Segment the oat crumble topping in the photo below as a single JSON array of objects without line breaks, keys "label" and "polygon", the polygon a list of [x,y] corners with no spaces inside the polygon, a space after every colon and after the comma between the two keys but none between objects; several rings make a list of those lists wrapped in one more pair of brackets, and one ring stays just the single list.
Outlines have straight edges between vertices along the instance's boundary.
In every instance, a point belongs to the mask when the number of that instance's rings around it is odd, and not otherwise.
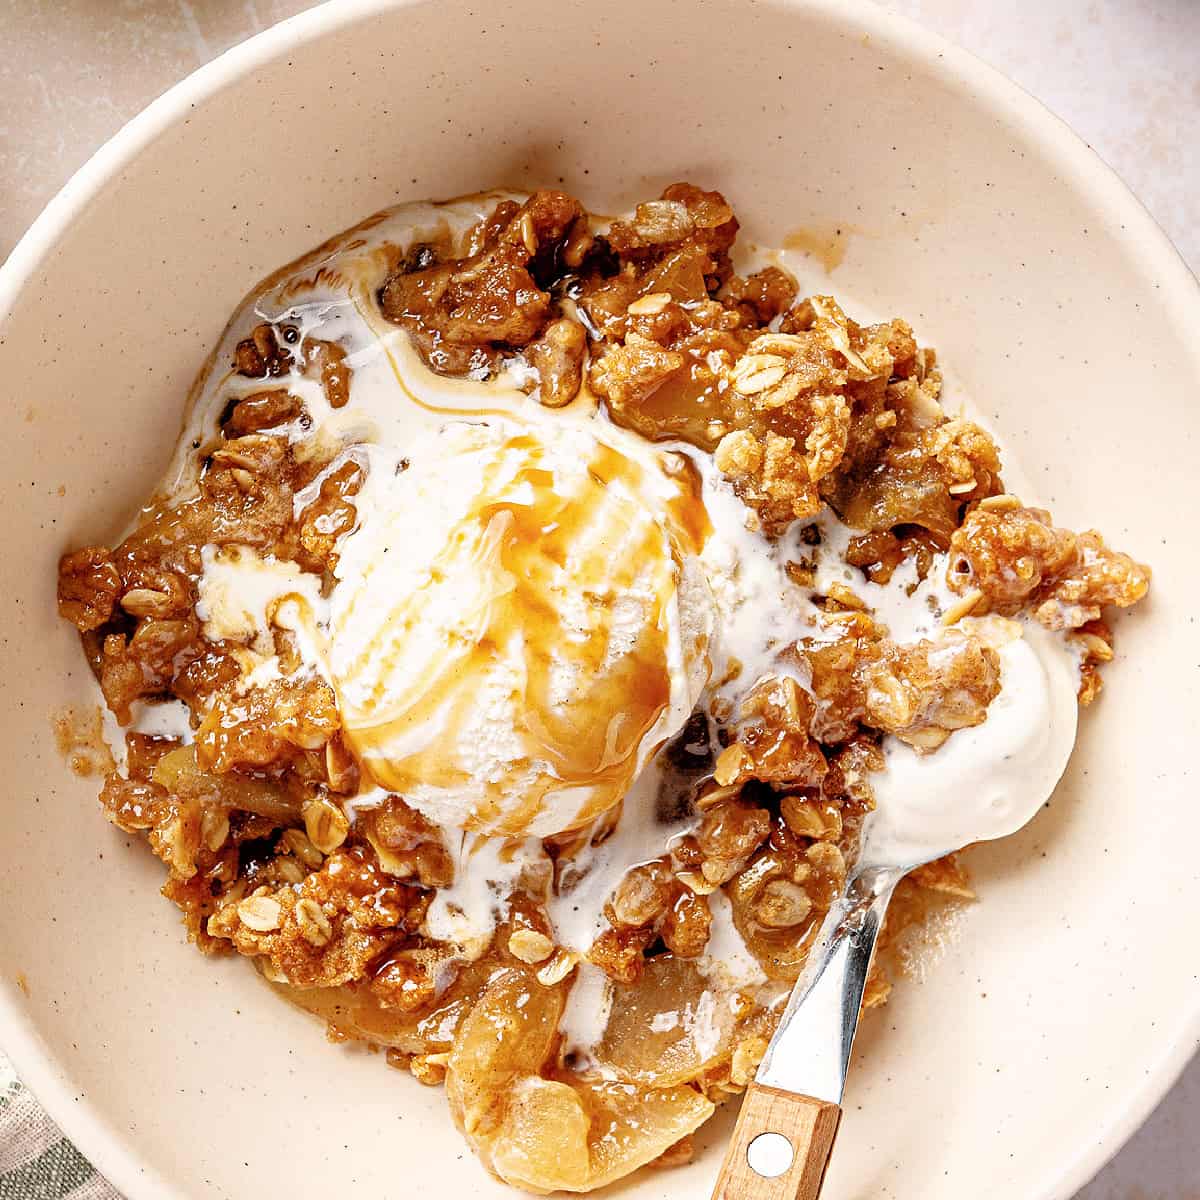
[{"label": "oat crumble topping", "polygon": [[[145,838],[168,872],[163,893],[181,908],[189,936],[204,953],[246,955],[279,990],[327,1020],[331,1035],[388,1047],[388,1060],[430,1086],[444,1083],[454,1121],[492,1172],[529,1190],[592,1190],[644,1164],[674,1166],[691,1158],[691,1133],[752,1078],[778,1013],[749,990],[732,991],[701,1040],[676,1015],[714,993],[697,965],[726,913],[768,986],[793,982],[854,858],[887,735],[932,754],[957,730],[981,724],[1001,686],[998,653],[963,618],[1026,616],[1073,639],[1081,663],[1080,703],[1094,701],[1113,641],[1105,610],[1133,605],[1148,591],[1149,571],[1090,531],[1076,535],[1004,492],[997,445],[981,426],[943,413],[938,360],[902,319],[861,326],[830,295],[801,296],[798,281],[774,264],[742,277],[731,259],[739,222],[721,194],[680,183],[605,226],[561,191],[502,201],[465,235],[392,249],[375,301],[381,321],[410,338],[427,367],[443,376],[481,381],[515,368],[538,403],[556,412],[590,393],[612,421],[646,439],[692,446],[733,486],[753,535],[772,540],[831,511],[854,532],[845,557],[859,583],[835,583],[815,599],[822,627],[788,647],[789,670],[749,687],[736,706],[701,715],[666,747],[696,818],[690,831],[623,876],[603,907],[603,929],[584,954],[560,945],[543,900],[579,852],[578,837],[547,839],[542,866],[528,867],[487,945],[464,949],[428,936],[426,914],[461,866],[448,833],[395,793],[356,813],[346,802],[372,784],[345,735],[335,688],[306,665],[296,630],[275,623],[265,649],[250,637],[210,638],[198,605],[204,554],[252,553],[292,567],[327,595],[367,469],[280,432],[305,421],[317,393],[332,411],[353,407],[354,360],[338,342],[301,334],[287,318],[261,324],[237,345],[230,371],[237,385],[191,496],[159,499],[118,546],[83,546],[60,560],[58,611],[76,627],[111,714],[129,726],[137,706],[172,698],[190,713],[188,738],[127,731],[124,766],[107,770],[100,798],[108,820]],[[859,593],[907,572],[915,585],[943,561],[954,602],[938,635],[900,643]],[[572,1054],[560,1026],[573,985],[590,967],[614,983],[607,1032],[589,1063]],[[916,870],[902,885],[887,928],[894,941],[936,903],[973,897],[961,863],[952,857]],[[813,588],[814,564],[800,557],[787,568],[797,590]],[[882,1005],[892,984],[878,966],[864,1004]]]}]

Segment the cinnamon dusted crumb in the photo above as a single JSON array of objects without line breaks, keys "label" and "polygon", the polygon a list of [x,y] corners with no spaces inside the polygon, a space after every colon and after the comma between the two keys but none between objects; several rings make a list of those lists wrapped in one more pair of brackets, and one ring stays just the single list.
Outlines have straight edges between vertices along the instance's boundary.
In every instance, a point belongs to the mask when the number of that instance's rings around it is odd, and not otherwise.
[{"label": "cinnamon dusted crumb", "polygon": [[226,436],[235,437],[262,432],[290,422],[301,414],[303,407],[299,399],[283,389],[274,389],[253,393],[235,404],[221,427]]}]

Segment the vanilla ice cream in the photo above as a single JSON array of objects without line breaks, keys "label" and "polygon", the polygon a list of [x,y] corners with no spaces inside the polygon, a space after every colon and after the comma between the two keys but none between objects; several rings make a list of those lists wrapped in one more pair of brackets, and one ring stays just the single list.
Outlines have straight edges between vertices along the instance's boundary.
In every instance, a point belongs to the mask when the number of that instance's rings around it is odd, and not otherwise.
[{"label": "vanilla ice cream", "polygon": [[331,607],[330,667],[348,740],[375,779],[439,822],[481,832],[545,836],[580,827],[619,803],[648,757],[687,720],[709,676],[710,596],[698,559],[704,516],[693,480],[677,461],[610,429],[603,438],[579,425],[492,419],[485,423],[451,422],[419,439],[390,471],[373,462],[368,489],[358,502],[359,526],[342,546]]}]

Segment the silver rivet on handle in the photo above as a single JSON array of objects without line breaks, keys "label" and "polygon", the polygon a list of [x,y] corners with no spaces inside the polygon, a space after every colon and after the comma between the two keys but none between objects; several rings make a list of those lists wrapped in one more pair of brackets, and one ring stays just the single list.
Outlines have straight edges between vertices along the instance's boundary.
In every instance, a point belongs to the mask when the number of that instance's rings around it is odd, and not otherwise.
[{"label": "silver rivet on handle", "polygon": [[775,1132],[765,1132],[755,1137],[747,1147],[747,1161],[752,1170],[761,1177],[770,1179],[778,1177],[786,1173],[791,1166],[794,1158],[794,1149],[788,1138],[782,1134]]}]

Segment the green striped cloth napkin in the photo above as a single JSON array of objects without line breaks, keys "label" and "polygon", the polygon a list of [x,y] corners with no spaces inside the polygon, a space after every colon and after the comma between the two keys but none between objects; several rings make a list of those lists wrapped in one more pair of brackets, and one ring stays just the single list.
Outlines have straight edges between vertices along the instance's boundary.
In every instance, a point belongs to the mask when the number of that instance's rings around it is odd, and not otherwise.
[{"label": "green striped cloth napkin", "polygon": [[0,1053],[0,1200],[121,1200],[120,1196],[63,1135],[17,1078],[8,1060]]}]

